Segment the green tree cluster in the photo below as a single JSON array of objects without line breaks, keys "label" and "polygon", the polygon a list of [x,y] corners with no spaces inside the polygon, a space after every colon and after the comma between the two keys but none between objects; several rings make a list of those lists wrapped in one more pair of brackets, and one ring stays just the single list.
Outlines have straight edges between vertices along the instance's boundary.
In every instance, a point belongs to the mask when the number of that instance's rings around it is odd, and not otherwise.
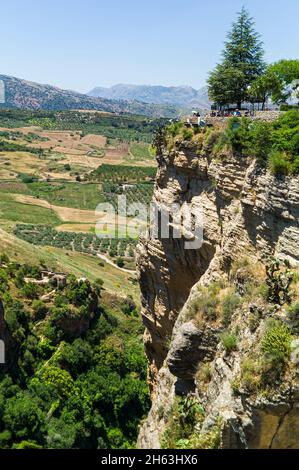
[{"label": "green tree cluster", "polygon": [[263,57],[264,53],[260,36],[254,29],[254,22],[244,6],[238,16],[237,21],[233,23],[232,28],[228,35],[222,55],[222,62],[216,66],[215,70],[211,73],[208,81],[210,98],[220,106],[236,103],[238,108],[241,108],[241,104],[248,98],[248,90],[253,81],[262,75],[265,69],[265,63]]},{"label": "green tree cluster", "polygon": [[[96,285],[69,275],[65,288],[56,287],[53,294],[53,286],[39,286],[41,295],[52,293],[48,300],[35,299],[21,281],[21,274],[30,273],[39,278],[41,268],[13,263],[0,257],[6,264],[6,268],[0,268],[0,285],[5,285],[6,294],[0,293],[3,302],[7,329],[13,340],[10,353],[16,359],[0,375],[0,448],[130,448],[135,446],[139,423],[149,410],[149,398],[146,380],[146,361],[143,348],[140,319],[123,311],[124,301],[105,294],[105,301],[101,300],[102,280],[97,280]],[[129,298],[127,303],[133,310],[136,306]]]}]

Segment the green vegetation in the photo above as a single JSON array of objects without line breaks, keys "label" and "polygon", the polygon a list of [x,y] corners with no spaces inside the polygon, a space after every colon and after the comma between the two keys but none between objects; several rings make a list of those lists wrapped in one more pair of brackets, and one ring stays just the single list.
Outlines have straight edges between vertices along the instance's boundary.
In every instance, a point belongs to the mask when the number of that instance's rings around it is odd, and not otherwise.
[{"label": "green vegetation", "polygon": [[286,263],[284,271],[281,268],[279,260],[273,258],[269,260],[266,266],[266,284],[268,288],[267,297],[268,301],[278,304],[283,304],[290,301],[290,297],[289,288],[293,278],[293,274]]},{"label": "green vegetation", "polygon": [[291,351],[290,345],[292,337],[291,331],[287,325],[279,320],[273,319],[268,319],[265,324],[263,333],[255,355],[253,352],[250,356],[243,359],[241,365],[241,373],[235,384],[237,389],[241,386],[251,393],[255,393],[277,384],[281,380],[288,365]]},{"label": "green vegetation", "polygon": [[125,195],[126,199],[127,205],[134,203],[148,204],[152,201],[153,195],[154,184],[152,182],[140,183],[133,184],[128,186],[124,188],[121,184],[107,182],[102,184],[103,198],[104,196],[105,202],[111,203],[117,210],[118,204],[118,196]]},{"label": "green vegetation", "polygon": [[87,178],[93,181],[115,183],[121,183],[142,182],[149,181],[154,179],[156,174],[156,168],[152,167],[138,167],[126,165],[117,165],[103,164],[95,170],[90,173]]},{"label": "green vegetation", "polygon": [[[98,204],[105,202],[111,203],[117,209],[117,195],[125,195],[127,199],[127,204],[136,203],[150,204],[153,196],[153,189],[154,185],[151,181],[131,184],[127,187],[123,188],[121,183],[105,181],[101,184],[93,183],[51,182],[40,182],[35,180],[34,176],[28,175],[21,175],[22,183],[0,183],[0,198],[2,193],[23,194],[28,195],[45,200],[54,205],[87,210],[95,210]],[[116,171],[115,181],[120,177],[120,172]],[[109,170],[104,169],[102,174],[108,174]],[[148,173],[141,173],[139,177],[142,177]]]},{"label": "green vegetation", "polygon": [[28,152],[39,155],[40,157],[44,153],[42,149],[38,148],[38,149],[26,146],[26,145],[19,144],[11,142],[8,142],[4,140],[0,140],[0,152],[15,152],[17,151]]},{"label": "green vegetation", "polygon": [[299,60],[281,60],[267,67],[263,59],[264,53],[260,36],[254,29],[254,22],[245,8],[243,7],[237,19],[228,35],[222,55],[223,60],[211,73],[208,81],[210,97],[218,107],[228,107],[234,104],[240,109],[243,102],[261,103],[263,110],[267,101],[271,97],[272,101],[277,104],[286,103],[293,93],[299,98]]},{"label": "green vegetation", "polygon": [[272,102],[276,104],[281,104],[281,110],[288,110],[293,107],[298,109],[298,106],[289,106],[286,102],[294,93],[299,99],[298,77],[299,79],[299,60],[281,60],[276,63],[269,65],[265,71],[265,73],[253,81],[249,90],[248,91],[248,99],[253,103],[262,103],[262,110],[263,110],[268,99],[271,98]]},{"label": "green vegetation", "polygon": [[142,143],[136,142],[131,142],[129,149],[131,155],[133,159],[134,160],[141,162],[139,161],[153,160],[153,154],[149,145],[149,144]]},{"label": "green vegetation", "polygon": [[266,326],[266,330],[263,336],[261,343],[261,349],[264,354],[265,359],[268,363],[271,369],[281,369],[288,362],[291,350],[290,347],[291,337],[292,339],[291,333],[289,327],[285,324],[277,320],[270,320]]},{"label": "green vegetation", "polygon": [[[245,313],[248,307],[248,326],[251,332],[255,331],[258,339],[249,353],[242,357],[241,372],[232,382],[232,387],[237,394],[241,388],[253,394],[270,392],[273,387],[283,383],[286,376],[292,374],[292,363],[290,362],[291,342],[298,330],[298,276],[295,272],[290,272],[288,268],[274,259],[270,259],[266,266],[266,277],[262,290],[252,286],[250,295],[248,289],[244,289],[242,309]],[[238,269],[234,275],[243,282],[246,278],[244,269],[249,269],[249,264]],[[281,317],[281,312],[286,312],[286,316]],[[286,308],[281,306],[287,304]]]},{"label": "green vegetation", "polygon": [[298,335],[299,331],[299,302],[295,302],[288,307],[287,312],[288,318],[290,319],[292,326],[292,328]]},{"label": "green vegetation", "polygon": [[[267,163],[266,158],[273,152],[279,152],[282,158],[289,162],[290,165],[295,162],[299,148],[296,144],[299,126],[299,112],[291,110],[272,123],[268,123],[256,121],[251,123],[245,119],[240,120],[234,119],[230,120],[225,136],[227,140],[228,145],[234,150],[242,152],[243,154],[252,155],[258,158],[261,163]],[[292,169],[296,172],[296,166]]]},{"label": "green vegetation", "polygon": [[15,222],[30,223],[35,224],[44,223],[50,225],[57,225],[61,223],[61,221],[55,213],[55,212],[47,208],[16,202],[13,197],[0,191],[0,208],[2,220],[7,220]]},{"label": "green vegetation", "polygon": [[224,327],[228,327],[231,321],[232,316],[241,303],[241,297],[237,294],[235,292],[231,292],[233,293],[226,295],[222,301],[222,320]]},{"label": "green vegetation", "polygon": [[248,391],[253,393],[258,391],[261,385],[261,367],[259,363],[250,358],[242,359],[241,367],[241,371],[240,382],[244,388]]},{"label": "green vegetation", "polygon": [[94,184],[82,184],[66,182],[58,183],[36,182],[27,185],[27,193],[35,197],[46,200],[50,203],[55,205],[76,208],[90,210],[95,210],[98,204],[105,201],[98,185]]},{"label": "green vegetation", "polygon": [[29,143],[36,142],[36,141],[40,142],[44,142],[49,140],[48,138],[39,136],[38,134],[31,132],[27,133],[23,133],[18,131],[0,131],[0,138],[2,138],[11,141],[15,141],[22,140]]},{"label": "green vegetation", "polygon": [[223,282],[215,282],[206,287],[201,287],[198,294],[189,307],[188,318],[194,319],[199,326],[203,324],[207,321],[210,322],[221,321],[222,325],[226,328],[230,325],[233,314],[242,303],[242,299],[239,294],[234,288],[228,288],[227,284]]},{"label": "green vegetation", "polygon": [[279,82],[280,86],[272,90],[272,98],[275,103],[285,103],[290,97],[293,92],[299,99],[299,84],[298,80],[299,76],[299,59],[287,60],[283,59],[269,66],[268,71],[269,74],[273,74]]},{"label": "green vegetation", "polygon": [[[66,286],[61,288],[52,283],[38,286],[33,282],[26,284],[23,278],[27,276],[42,276],[38,267],[29,265],[20,265],[7,261],[7,267],[0,269],[6,292],[1,295],[3,301],[7,333],[12,339],[8,353],[7,371],[2,371],[0,378],[0,448],[131,448],[135,444],[139,422],[149,409],[149,400],[146,382],[146,362],[143,351],[141,323],[135,314],[124,314],[123,310],[133,312],[135,307],[131,300],[119,300],[105,295],[105,299],[100,299],[102,282],[91,283],[86,280],[78,280],[73,276],[68,276]],[[32,284],[39,289],[39,296],[48,294],[44,301],[24,297],[24,288]]]},{"label": "green vegetation", "polygon": [[[189,307],[185,320],[193,320],[197,327],[204,330],[208,327],[219,328],[219,336],[226,355],[230,355],[233,351],[240,351],[241,359],[240,373],[233,378],[231,385],[235,393],[246,391],[251,394],[270,393],[273,388],[283,384],[285,379],[295,375],[295,369],[291,360],[291,342],[299,333],[299,313],[298,292],[299,280],[298,271],[294,268],[291,272],[287,263],[281,263],[272,258],[265,265],[261,263],[253,263],[245,258],[232,263],[229,267],[229,279],[213,283],[208,286],[201,286]],[[199,366],[195,377],[199,389],[204,392],[211,381],[214,364],[209,362],[201,362]],[[254,342],[249,346],[251,333],[254,333]]]},{"label": "green vegetation", "polygon": [[276,96],[280,92],[281,88],[281,82],[274,72],[268,68],[263,75],[260,76],[252,82],[248,94],[249,99],[253,103],[261,103],[262,105],[261,109],[264,110],[266,104],[269,98],[275,94]]},{"label": "green vegetation", "polygon": [[221,339],[222,344],[228,354],[229,354],[237,349],[237,335],[231,332],[227,331],[222,334]]},{"label": "green vegetation", "polygon": [[200,385],[202,388],[202,384],[208,384],[212,377],[212,372],[210,363],[203,362],[205,363],[200,363],[199,368],[196,374],[196,378],[199,383],[200,381]]},{"label": "green vegetation", "polygon": [[222,426],[220,418],[217,420],[211,430],[205,433],[201,433],[200,426],[204,419],[204,409],[195,397],[188,395],[186,396],[176,396],[168,420],[166,428],[163,435],[162,444],[162,448],[177,449],[217,449],[220,445],[220,438]]},{"label": "green vegetation", "polygon": [[221,106],[231,103],[236,103],[238,108],[241,108],[241,103],[246,100],[248,92],[248,88],[256,78],[260,76],[265,70],[265,64],[263,58],[264,53],[259,34],[254,31],[254,22],[244,7],[238,17],[237,21],[233,24],[231,32],[229,33],[225,44],[225,48],[222,53],[223,60],[210,75],[209,82],[209,97],[216,103]]},{"label": "green vegetation", "polygon": [[221,158],[224,150],[227,149],[239,155],[239,157],[248,156],[256,158],[259,164],[263,166],[267,166],[274,175],[299,174],[299,110],[291,109],[272,122],[268,122],[256,120],[251,120],[247,117],[239,118],[235,117],[228,120],[227,126],[223,130],[206,128],[198,132],[193,129],[186,129],[183,122],[169,124],[164,130],[163,135],[160,139],[160,143],[167,139],[167,143],[169,150],[176,147],[177,143],[185,140],[184,133],[185,129],[192,135],[187,138],[192,141],[197,148],[199,157],[212,154],[214,157]]},{"label": "green vegetation", "polygon": [[219,312],[219,307],[220,301],[218,296],[221,286],[217,283],[212,283],[207,287],[203,287],[199,290],[198,294],[191,304],[189,308],[188,315],[189,318],[195,319],[196,323],[199,325],[206,321],[213,321],[217,320]]},{"label": "green vegetation", "polygon": [[[19,238],[35,245],[46,246],[51,246],[68,250],[74,250],[79,252],[96,256],[98,253],[107,254],[113,258],[129,258],[134,259],[134,253],[132,257],[137,240],[129,238],[117,239],[119,238],[98,238],[96,235],[77,232],[69,232],[57,231],[47,225],[43,225],[17,224],[14,233]],[[125,264],[125,260],[122,259],[123,267]]]},{"label": "green vegetation", "polygon": [[122,141],[138,141],[151,143],[155,129],[167,120],[163,119],[152,119],[135,115],[119,115],[107,114],[96,112],[64,111],[40,111],[13,109],[6,110],[0,108],[0,127],[4,127],[13,128],[29,126],[38,126],[46,130],[81,130],[85,134],[99,134],[111,139],[118,139]]}]

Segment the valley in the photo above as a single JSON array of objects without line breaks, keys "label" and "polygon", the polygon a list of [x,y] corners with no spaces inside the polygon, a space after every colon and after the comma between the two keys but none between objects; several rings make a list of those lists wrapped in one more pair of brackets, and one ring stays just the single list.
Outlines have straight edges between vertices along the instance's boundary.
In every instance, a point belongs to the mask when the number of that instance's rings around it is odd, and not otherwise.
[{"label": "valley", "polygon": [[[135,263],[135,250],[138,239],[138,230],[127,232],[127,218],[118,214],[117,195],[127,195],[128,203],[151,200],[156,169],[155,155],[150,145],[155,124],[138,118],[123,118],[115,132],[108,116],[79,113],[68,113],[64,124],[64,112],[41,117],[38,112],[0,111],[0,333],[5,342],[5,363],[0,372],[0,448],[35,449],[50,448],[135,448],[139,423],[147,414],[150,404],[146,375],[146,361],[142,340],[143,328],[140,317],[140,294]],[[110,204],[115,214],[96,209],[99,203]],[[118,218],[118,230],[122,230],[122,238],[114,237],[116,214]],[[86,124],[86,119],[98,121]]]},{"label": "valley", "polygon": [[[137,117],[119,117],[120,123],[115,116],[105,113],[70,112],[50,113],[46,116],[34,111],[0,111],[0,237],[2,249],[19,262],[26,262],[34,255],[38,262],[42,259],[51,267],[93,280],[97,277],[104,278],[104,288],[113,293],[132,296],[136,302],[140,303],[135,270],[134,251],[138,235],[137,231],[123,239],[97,238],[95,234],[96,223],[103,221],[103,229],[109,236],[114,232],[115,217],[100,211],[94,212],[99,203],[109,203],[117,210],[117,195],[126,195],[128,202],[149,202],[152,197],[156,164],[153,150],[150,143],[157,122]],[[126,231],[126,218],[118,216],[119,229]]]}]

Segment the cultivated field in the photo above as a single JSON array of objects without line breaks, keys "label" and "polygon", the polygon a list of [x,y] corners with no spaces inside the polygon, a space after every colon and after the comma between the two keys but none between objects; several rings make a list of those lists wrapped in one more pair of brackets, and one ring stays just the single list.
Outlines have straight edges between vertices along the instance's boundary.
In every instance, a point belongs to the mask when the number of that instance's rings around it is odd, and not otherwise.
[{"label": "cultivated field", "polygon": [[[7,152],[3,151],[0,155],[0,180],[12,180],[17,178],[19,174],[26,174],[33,175],[37,172],[40,179],[49,180],[75,180],[78,175],[83,176],[89,171],[97,168],[104,163],[113,165],[131,164],[135,166],[155,166],[155,161],[149,149],[149,144],[141,143],[130,144],[113,139],[108,143],[107,138],[101,135],[90,134],[84,135],[83,131],[48,131],[35,127],[8,129],[0,126],[0,134],[8,133],[13,136],[14,144],[23,147],[24,151]],[[34,154],[30,152],[31,149],[38,150],[41,154]],[[2,139],[7,142],[11,142],[11,137]],[[28,136],[34,136],[28,143]]]},{"label": "cultivated field", "polygon": [[[122,295],[132,295],[134,299],[138,299],[134,259],[136,239],[128,238],[128,234],[120,240],[114,238],[115,215],[100,211],[96,213],[95,209],[99,203],[110,203],[117,210],[117,196],[126,195],[128,203],[137,202],[149,202],[152,196],[156,162],[149,143],[108,137],[99,133],[85,132],[89,126],[71,123],[70,129],[48,129],[35,125],[12,127],[2,126],[0,117],[0,242],[2,249],[15,259],[22,262],[43,261],[54,268],[92,279],[100,277],[104,280],[104,287],[111,292]],[[123,234],[127,220],[123,217],[119,217],[118,222]],[[98,222],[97,232],[113,238],[101,239],[95,238],[95,229]],[[129,235],[135,237],[138,233],[138,226],[135,231]],[[113,127],[107,134],[113,133]]]}]

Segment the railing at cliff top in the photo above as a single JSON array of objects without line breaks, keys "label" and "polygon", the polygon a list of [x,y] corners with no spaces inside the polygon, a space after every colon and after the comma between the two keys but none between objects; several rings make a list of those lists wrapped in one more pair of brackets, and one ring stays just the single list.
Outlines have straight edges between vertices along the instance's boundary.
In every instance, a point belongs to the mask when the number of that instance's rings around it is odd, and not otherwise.
[{"label": "railing at cliff top", "polygon": [[[273,110],[269,110],[265,111],[255,111],[253,115],[246,115],[242,110],[240,116],[233,116],[233,114],[226,116],[214,116],[210,114],[206,115],[207,116],[202,116],[202,120],[207,124],[215,124],[220,127],[226,125],[228,119],[235,117],[247,117],[253,120],[263,120],[268,122],[277,120],[281,115],[285,113],[285,111]],[[181,121],[192,126],[198,125],[198,118],[194,116],[186,116],[182,117]],[[188,121],[189,118],[189,123]]]}]

